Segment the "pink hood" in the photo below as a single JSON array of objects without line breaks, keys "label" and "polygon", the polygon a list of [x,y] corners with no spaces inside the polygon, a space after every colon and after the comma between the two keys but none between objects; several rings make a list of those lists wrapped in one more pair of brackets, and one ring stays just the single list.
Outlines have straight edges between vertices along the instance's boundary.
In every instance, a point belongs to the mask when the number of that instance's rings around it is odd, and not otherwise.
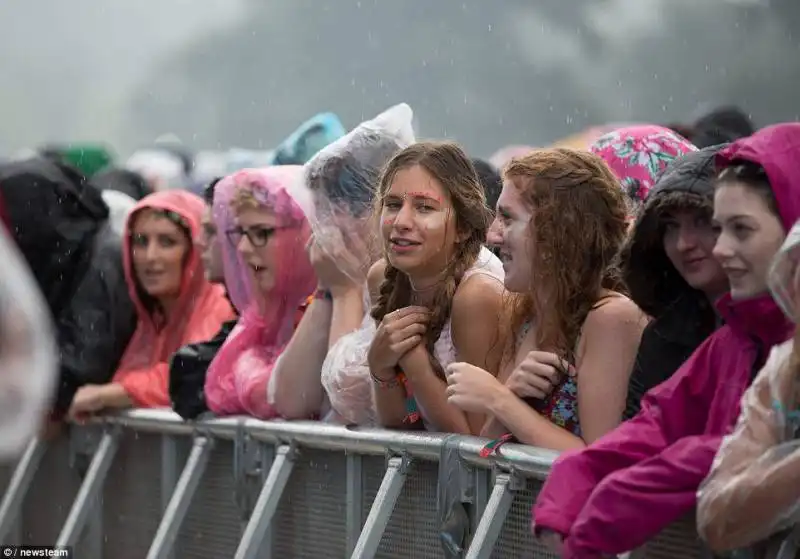
[{"label": "pink hood", "polygon": [[205,203],[197,196],[186,192],[173,190],[148,195],[137,203],[127,219],[123,241],[123,257],[124,271],[130,295],[136,307],[138,319],[137,327],[127,347],[113,381],[122,384],[135,404],[141,407],[156,407],[169,406],[168,385],[168,360],[184,344],[207,340],[217,332],[223,323],[233,317],[233,313],[221,287],[210,283],[205,279],[198,251],[192,246],[183,274],[179,300],[165,324],[159,324],[147,309],[141,299],[132,267],[131,252],[131,226],[136,215],[140,210],[148,208],[170,211],[180,216],[188,226],[193,239],[199,235],[201,217]]},{"label": "pink hood", "polygon": [[[718,302],[718,310],[727,323],[706,340],[668,381],[651,390],[645,397],[639,414],[587,448],[562,455],[556,462],[535,504],[533,518],[535,530],[549,529],[566,536],[563,558],[587,558],[630,551],[642,545],[671,523],[691,511],[696,503],[696,492],[709,470],[723,435],[729,432],[738,415],[741,397],[772,348],[790,337],[793,327],[769,294],[754,299],[734,302],[727,295]],[[737,159],[748,159],[765,167],[787,231],[800,216],[800,124],[784,124],[765,128],[749,138],[739,140],[721,152],[718,161],[722,167]]]},{"label": "pink hood", "polygon": [[[219,415],[247,414],[263,419],[275,417],[276,413],[267,401],[267,387],[275,363],[292,336],[308,297],[316,287],[316,278],[305,248],[311,233],[309,224],[297,200],[302,196],[302,167],[277,166],[259,170],[244,170],[225,178],[215,187],[214,219],[221,236],[225,281],[235,305],[242,313],[239,321],[209,367],[204,388],[209,409]],[[277,230],[268,242],[277,256],[274,285],[268,293],[262,293],[252,284],[248,269],[236,248],[224,233],[236,224],[229,204],[239,187],[250,187],[259,203],[270,208],[282,223],[282,229]]]}]

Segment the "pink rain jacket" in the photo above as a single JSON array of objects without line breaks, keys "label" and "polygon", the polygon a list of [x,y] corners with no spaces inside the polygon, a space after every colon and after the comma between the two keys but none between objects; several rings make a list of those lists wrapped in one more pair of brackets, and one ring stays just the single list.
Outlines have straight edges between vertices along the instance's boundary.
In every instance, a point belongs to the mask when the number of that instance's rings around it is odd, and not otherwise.
[{"label": "pink rain jacket", "polygon": [[212,284],[205,279],[199,253],[193,245],[184,269],[179,300],[170,316],[163,324],[148,312],[140,297],[132,267],[130,236],[132,221],[138,211],[147,208],[171,211],[181,216],[190,228],[193,240],[199,235],[201,216],[205,206],[202,199],[188,192],[173,190],[148,195],[135,206],[126,223],[123,244],[124,271],[130,295],[137,309],[138,321],[136,329],[127,347],[113,381],[122,385],[137,407],[165,407],[170,405],[168,389],[169,366],[168,362],[172,354],[184,345],[209,339],[220,329],[222,323],[234,317],[233,312],[221,286]]},{"label": "pink rain jacket", "polygon": [[[588,558],[625,552],[641,546],[669,524],[691,511],[696,503],[696,492],[709,470],[723,435],[729,433],[738,415],[741,397],[773,346],[789,338],[794,328],[768,294],[750,300],[732,301],[727,294],[716,305],[726,324],[707,339],[669,380],[648,392],[638,415],[584,449],[563,454],[556,462],[534,506],[533,519],[535,531],[549,529],[566,537],[563,558]],[[765,128],[750,137],[737,141],[718,154],[718,166],[725,166],[737,158],[760,163],[767,172],[785,229],[789,231],[800,215],[800,124],[782,124]]]}]

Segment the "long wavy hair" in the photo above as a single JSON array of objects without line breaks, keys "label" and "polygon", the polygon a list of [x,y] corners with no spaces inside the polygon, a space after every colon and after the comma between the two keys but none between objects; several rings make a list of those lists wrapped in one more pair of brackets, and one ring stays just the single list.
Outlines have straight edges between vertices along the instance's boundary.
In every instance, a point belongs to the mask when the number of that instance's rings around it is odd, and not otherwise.
[{"label": "long wavy hair", "polygon": [[[442,185],[452,204],[457,238],[452,239],[455,252],[442,273],[442,280],[436,287],[430,308],[433,314],[425,335],[425,344],[430,356],[433,368],[440,377],[444,378],[444,373],[434,354],[434,347],[451,313],[452,302],[458,286],[466,271],[474,265],[485,241],[491,214],[485,202],[485,195],[471,160],[457,144],[449,142],[421,142],[410,146],[396,154],[386,166],[380,180],[374,211],[378,220],[383,209],[385,197],[398,171],[416,166],[420,166]],[[410,280],[407,275],[396,268],[385,258],[387,265],[377,301],[370,314],[379,323],[386,314],[412,304],[412,290]]]},{"label": "long wavy hair", "polygon": [[531,287],[529,292],[510,297],[510,319],[508,323],[513,332],[519,332],[524,323],[533,317],[536,330],[536,344],[538,348],[556,353],[574,364],[576,348],[583,324],[589,312],[602,303],[604,290],[627,293],[618,268],[618,254],[628,231],[626,198],[616,178],[601,158],[588,152],[565,148],[535,150],[524,157],[513,159],[504,170],[504,178],[515,186],[532,212],[529,228],[531,241]]}]

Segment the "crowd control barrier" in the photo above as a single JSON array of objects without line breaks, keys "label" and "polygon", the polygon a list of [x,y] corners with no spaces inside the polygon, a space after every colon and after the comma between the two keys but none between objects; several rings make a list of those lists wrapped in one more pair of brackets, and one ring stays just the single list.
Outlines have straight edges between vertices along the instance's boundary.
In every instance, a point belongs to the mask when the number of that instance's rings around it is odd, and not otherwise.
[{"label": "crowd control barrier", "polygon": [[[186,423],[169,410],[133,410],[96,419],[90,426],[72,427],[69,435],[51,443],[32,441],[17,464],[0,472],[6,491],[0,506],[0,542],[7,544],[71,545],[80,559],[362,558],[549,558],[554,556],[534,541],[530,532],[530,507],[556,454],[523,445],[505,444],[493,456],[481,457],[484,439],[454,435],[352,428],[315,422],[262,421],[240,417]],[[629,554],[636,558],[688,559],[703,556],[690,518],[669,528],[643,548]]]}]

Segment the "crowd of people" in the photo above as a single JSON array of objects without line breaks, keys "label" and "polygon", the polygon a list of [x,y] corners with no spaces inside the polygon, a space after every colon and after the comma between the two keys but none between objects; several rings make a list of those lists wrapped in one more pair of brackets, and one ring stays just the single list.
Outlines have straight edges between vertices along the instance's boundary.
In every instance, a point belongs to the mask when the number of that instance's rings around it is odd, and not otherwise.
[{"label": "crowd of people", "polygon": [[6,229],[49,311],[58,347],[58,381],[40,437],[59,437],[65,424],[114,409],[168,406],[185,419],[237,415],[485,436],[487,453],[498,452],[507,440],[561,452],[531,511],[533,533],[563,558],[601,557],[632,550],[696,508],[699,533],[715,552],[747,548],[770,558],[800,517],[796,441],[800,424],[800,351],[793,346],[800,303],[800,122],[756,128],[736,110],[724,108],[692,125],[627,124],[551,147],[511,147],[489,162],[475,159],[456,143],[415,139],[412,108],[400,104],[346,132],[332,114],[316,116],[259,164],[206,179],[201,197],[194,182],[155,181],[150,173],[54,147],[0,166],[0,185]]}]

